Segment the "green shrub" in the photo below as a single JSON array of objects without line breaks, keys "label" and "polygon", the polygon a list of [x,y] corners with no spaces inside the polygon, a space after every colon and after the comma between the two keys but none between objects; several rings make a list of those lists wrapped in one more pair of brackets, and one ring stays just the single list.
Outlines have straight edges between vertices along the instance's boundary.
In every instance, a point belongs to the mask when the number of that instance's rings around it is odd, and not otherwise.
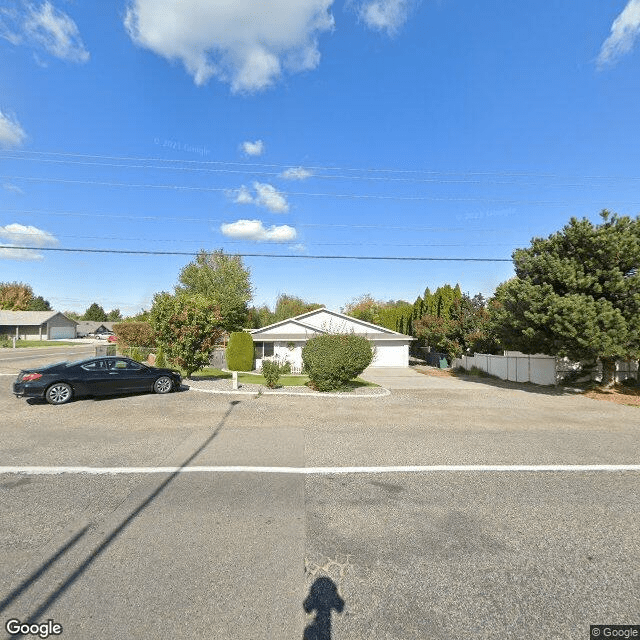
[{"label": "green shrub", "polygon": [[330,334],[312,337],[301,350],[305,369],[314,388],[320,391],[327,391],[342,388],[351,380],[357,377],[371,362],[373,358],[373,350],[370,343],[365,337],[352,334]]},{"label": "green shrub", "polygon": [[166,358],[163,350],[161,346],[159,346],[156,352],[156,357],[155,361],[154,366],[160,368],[166,368],[167,366]]},{"label": "green shrub", "polygon": [[125,348],[130,346],[147,347],[151,348],[155,346],[155,333],[152,325],[148,322],[128,322],[126,323],[119,323],[114,325],[113,330],[116,335],[118,343],[121,348]]},{"label": "green shrub", "polygon": [[282,366],[276,362],[267,360],[262,360],[262,374],[265,379],[266,383],[269,388],[273,388],[276,387],[280,377]]},{"label": "green shrub", "polygon": [[226,351],[226,360],[228,369],[234,371],[251,371],[253,368],[254,348],[252,335],[245,332],[233,332],[230,336]]},{"label": "green shrub", "polygon": [[280,373],[284,375],[292,374],[291,373],[291,364],[287,361],[283,361],[285,362],[279,363],[279,365]]},{"label": "green shrub", "polygon": [[142,362],[145,359],[142,354],[140,349],[138,347],[134,347],[130,349],[130,357],[134,360],[138,362]]},{"label": "green shrub", "polygon": [[12,346],[12,341],[8,335],[0,335],[0,347],[7,348]]}]

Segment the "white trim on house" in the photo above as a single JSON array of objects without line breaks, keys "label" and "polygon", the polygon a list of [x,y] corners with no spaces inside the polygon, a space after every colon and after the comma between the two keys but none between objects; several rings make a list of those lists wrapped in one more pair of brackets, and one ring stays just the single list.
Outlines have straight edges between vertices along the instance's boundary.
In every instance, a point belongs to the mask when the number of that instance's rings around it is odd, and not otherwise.
[{"label": "white trim on house", "polygon": [[[260,370],[263,357],[275,358],[288,361],[296,368],[302,367],[302,349],[307,340],[314,335],[351,332],[365,337],[371,341],[376,350],[376,354],[372,366],[408,367],[409,363],[409,345],[413,337],[327,309],[324,307],[257,329],[250,331],[255,343],[263,343],[257,348],[256,368]],[[265,343],[269,346],[265,355]]]}]

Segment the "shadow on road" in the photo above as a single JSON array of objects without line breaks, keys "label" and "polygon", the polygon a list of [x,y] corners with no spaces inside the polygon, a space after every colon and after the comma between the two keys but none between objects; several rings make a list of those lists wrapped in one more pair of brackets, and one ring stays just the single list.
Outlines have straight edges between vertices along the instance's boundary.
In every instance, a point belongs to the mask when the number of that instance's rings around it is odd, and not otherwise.
[{"label": "shadow on road", "polygon": [[[196,451],[195,451],[173,472],[96,547],[76,568],[37,608],[23,624],[37,624],[44,614],[78,579],[90,566],[117,538],[167,487],[180,473],[182,469],[188,466],[213,440],[219,433],[230,415],[233,409],[241,401],[235,400],[229,403],[229,407],[212,433]],[[90,527],[88,526],[77,533],[63,546],[0,602],[0,614],[33,585],[82,538]],[[24,634],[12,634],[12,638],[24,637]]]},{"label": "shadow on road", "polygon": [[311,587],[308,595],[303,604],[304,609],[306,613],[316,612],[315,620],[304,629],[303,640],[331,640],[331,617],[332,609],[341,614],[344,607],[344,601],[338,593],[335,583],[329,577],[319,577],[314,582]]}]

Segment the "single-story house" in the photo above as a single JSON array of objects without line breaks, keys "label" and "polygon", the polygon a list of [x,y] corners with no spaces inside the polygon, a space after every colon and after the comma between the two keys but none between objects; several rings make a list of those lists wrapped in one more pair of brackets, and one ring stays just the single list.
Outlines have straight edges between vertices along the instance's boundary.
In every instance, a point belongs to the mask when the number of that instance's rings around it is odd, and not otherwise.
[{"label": "single-story house", "polygon": [[78,337],[84,337],[90,334],[102,335],[101,334],[113,332],[113,327],[116,322],[78,321],[77,332]]},{"label": "single-story house", "polygon": [[11,338],[15,337],[24,340],[50,340],[75,338],[77,322],[56,311],[8,311],[0,310],[0,335],[7,335]]},{"label": "single-story house", "polygon": [[289,362],[295,367],[302,367],[302,349],[308,339],[313,336],[331,333],[353,333],[366,337],[375,348],[375,355],[371,366],[386,367],[409,367],[409,345],[414,338],[374,324],[369,323],[323,307],[261,328],[250,331],[255,347],[256,369],[260,369],[263,358],[273,358]]}]

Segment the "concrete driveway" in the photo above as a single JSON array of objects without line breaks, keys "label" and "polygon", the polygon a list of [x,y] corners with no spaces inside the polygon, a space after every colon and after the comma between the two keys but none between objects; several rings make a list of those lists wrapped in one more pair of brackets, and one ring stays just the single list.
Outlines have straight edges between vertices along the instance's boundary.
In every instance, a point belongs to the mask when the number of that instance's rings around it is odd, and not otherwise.
[{"label": "concrete driveway", "polygon": [[362,373],[360,377],[365,380],[372,382],[391,390],[447,389],[473,389],[478,387],[472,382],[466,381],[451,377],[438,377],[425,375],[420,373],[412,367],[402,368],[380,367],[369,367]]}]

